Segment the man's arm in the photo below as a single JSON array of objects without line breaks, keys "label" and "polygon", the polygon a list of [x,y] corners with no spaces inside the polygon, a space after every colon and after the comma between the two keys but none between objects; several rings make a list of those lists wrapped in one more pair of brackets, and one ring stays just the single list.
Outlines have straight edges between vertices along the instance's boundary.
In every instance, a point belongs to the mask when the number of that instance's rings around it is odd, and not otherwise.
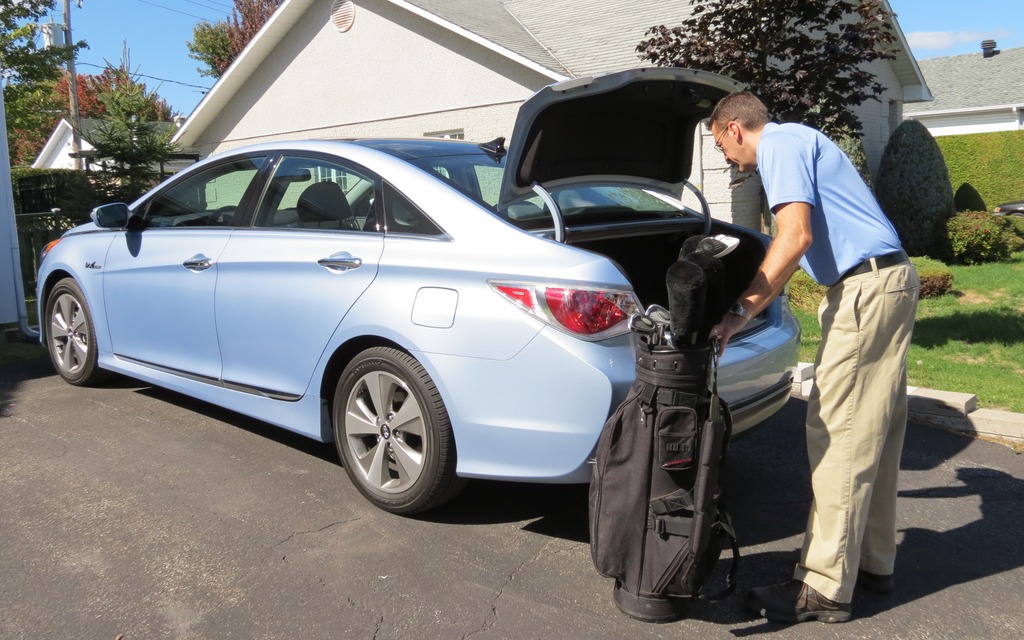
[{"label": "man's arm", "polygon": [[[755,316],[771,303],[799,267],[799,262],[810,246],[813,239],[810,220],[811,208],[807,202],[790,202],[778,205],[775,209],[777,233],[754,279],[748,288],[738,299],[751,317]],[[712,329],[712,334],[720,338],[720,352],[724,352],[729,339],[747,323],[747,319],[732,313],[727,313],[718,325]]]}]

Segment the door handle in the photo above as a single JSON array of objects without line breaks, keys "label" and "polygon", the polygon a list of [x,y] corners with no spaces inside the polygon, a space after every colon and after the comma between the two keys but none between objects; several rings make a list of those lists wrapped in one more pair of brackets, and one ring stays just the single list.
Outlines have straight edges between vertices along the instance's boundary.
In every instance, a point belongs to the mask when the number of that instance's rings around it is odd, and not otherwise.
[{"label": "door handle", "polygon": [[331,271],[340,273],[358,268],[362,265],[362,259],[353,256],[347,252],[339,252],[328,257],[319,259],[317,263],[321,266]]},{"label": "door handle", "polygon": [[195,272],[200,272],[208,269],[214,265],[213,260],[200,253],[195,255],[182,263],[185,268]]}]

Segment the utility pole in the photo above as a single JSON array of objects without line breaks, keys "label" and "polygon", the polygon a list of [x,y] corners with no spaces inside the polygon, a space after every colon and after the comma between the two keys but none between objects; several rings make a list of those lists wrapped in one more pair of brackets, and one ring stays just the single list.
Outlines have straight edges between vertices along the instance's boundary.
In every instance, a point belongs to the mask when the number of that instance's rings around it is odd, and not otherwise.
[{"label": "utility pole", "polygon": [[[75,67],[75,56],[73,52],[67,61],[67,69],[69,76],[69,90],[70,112],[72,131],[72,150],[76,170],[82,170],[81,145],[81,123],[77,91],[77,75]],[[65,36],[65,44],[69,46],[73,44],[71,21],[70,0],[63,0],[63,12]]]}]

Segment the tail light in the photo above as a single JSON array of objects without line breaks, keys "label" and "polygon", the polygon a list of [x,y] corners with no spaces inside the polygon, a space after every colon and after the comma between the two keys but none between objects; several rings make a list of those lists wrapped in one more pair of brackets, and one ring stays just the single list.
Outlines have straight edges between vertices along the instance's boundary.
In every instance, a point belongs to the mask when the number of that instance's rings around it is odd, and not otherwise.
[{"label": "tail light", "polygon": [[628,332],[628,317],[639,309],[639,303],[633,291],[599,288],[591,288],[506,282],[489,282],[492,289],[530,315],[552,326],[582,339],[596,341]]}]

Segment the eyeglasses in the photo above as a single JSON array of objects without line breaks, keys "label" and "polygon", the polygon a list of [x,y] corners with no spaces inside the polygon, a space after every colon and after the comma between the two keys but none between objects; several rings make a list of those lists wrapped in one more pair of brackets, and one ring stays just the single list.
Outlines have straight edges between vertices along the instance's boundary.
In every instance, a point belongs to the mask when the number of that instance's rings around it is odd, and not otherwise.
[{"label": "eyeglasses", "polygon": [[721,133],[715,140],[715,149],[716,149],[724,154],[724,150],[721,143],[729,129],[729,124],[732,124],[727,122],[726,126]]}]

